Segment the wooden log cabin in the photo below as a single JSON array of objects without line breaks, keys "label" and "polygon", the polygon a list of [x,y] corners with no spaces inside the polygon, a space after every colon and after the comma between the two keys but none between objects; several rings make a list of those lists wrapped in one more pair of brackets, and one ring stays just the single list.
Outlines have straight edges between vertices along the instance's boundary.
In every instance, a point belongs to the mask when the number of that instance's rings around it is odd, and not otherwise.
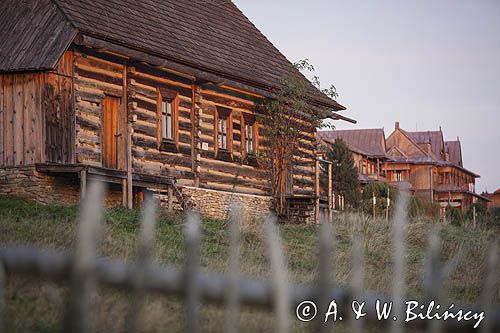
[{"label": "wooden log cabin", "polygon": [[397,187],[412,191],[416,195],[425,200],[437,203],[441,206],[442,212],[449,205],[465,211],[474,203],[486,204],[489,200],[485,197],[475,192],[475,179],[480,176],[465,168],[463,164],[460,140],[445,142],[441,128],[437,131],[427,131],[411,132],[403,130],[396,121],[394,130],[387,139],[387,153],[390,158],[384,166],[388,181]]},{"label": "wooden log cabin", "polygon": [[[166,194],[169,210],[176,202],[184,207],[191,203],[208,216],[223,217],[229,201],[239,200],[257,212],[269,206],[269,182],[265,171],[257,163],[256,154],[266,147],[265,130],[258,121],[256,103],[264,98],[272,98],[284,74],[291,71],[307,84],[310,111],[328,109],[330,118],[352,121],[336,113],[346,108],[314,88],[242,13],[230,0],[209,1],[166,0],[162,1],[71,0],[31,0],[27,1],[3,0],[0,5],[1,28],[0,68],[0,193],[22,195],[46,202],[73,203],[85,194],[87,180],[96,179],[109,183],[108,201],[131,207],[145,190]],[[293,168],[290,187],[293,195],[315,196],[315,128],[304,133],[300,142],[301,165]]]}]

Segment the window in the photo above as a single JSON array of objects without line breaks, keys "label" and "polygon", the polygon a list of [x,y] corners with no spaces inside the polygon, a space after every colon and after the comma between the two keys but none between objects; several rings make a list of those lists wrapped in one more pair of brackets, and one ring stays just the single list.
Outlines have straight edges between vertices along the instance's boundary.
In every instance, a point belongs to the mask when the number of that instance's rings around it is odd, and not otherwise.
[{"label": "window", "polygon": [[218,148],[227,150],[228,149],[227,130],[227,119],[222,118],[218,118]]},{"label": "window", "polygon": [[170,140],[174,140],[173,131],[174,133],[173,125],[172,108],[172,104],[170,101],[162,100],[162,117],[161,121],[162,127],[162,139],[165,140],[165,139]]},{"label": "window", "polygon": [[245,149],[246,153],[250,153],[248,154],[254,153],[254,140],[253,129],[253,125],[251,125],[245,124]]},{"label": "window", "polygon": [[216,126],[215,131],[215,141],[217,142],[216,149],[216,155],[220,157],[220,152],[224,152],[224,155],[232,159],[232,144],[233,140],[232,115],[231,109],[226,108],[218,106],[215,115],[215,122]]},{"label": "window", "polygon": [[398,171],[395,172],[395,181],[397,182],[401,182],[402,180],[402,172],[398,170]]},{"label": "window", "polygon": [[253,115],[242,113],[241,123],[242,125],[242,136],[243,156],[249,154],[251,155],[256,153],[257,149],[257,127],[255,118]]},{"label": "window", "polygon": [[158,99],[157,103],[158,111],[158,122],[157,126],[158,130],[157,137],[158,135],[158,144],[159,148],[173,147],[177,147],[178,141],[178,95],[176,92],[167,90],[160,88],[158,91]]}]

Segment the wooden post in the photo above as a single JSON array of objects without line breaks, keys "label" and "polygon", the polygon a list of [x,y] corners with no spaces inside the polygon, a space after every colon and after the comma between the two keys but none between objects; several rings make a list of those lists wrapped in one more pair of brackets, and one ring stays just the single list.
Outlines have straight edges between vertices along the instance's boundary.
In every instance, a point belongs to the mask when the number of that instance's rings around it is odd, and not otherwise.
[{"label": "wooden post", "polygon": [[473,203],[473,226],[475,229],[476,225],[476,207]]},{"label": "wooden post", "polygon": [[390,199],[390,194],[389,196],[390,191],[388,187],[387,197],[386,212],[386,222],[388,222],[389,215]]},{"label": "wooden post", "polygon": [[135,67],[130,67],[125,64],[123,68],[122,78],[123,82],[122,107],[126,107],[126,119],[125,138],[126,168],[127,174],[125,183],[122,183],[123,199],[123,205],[129,209],[133,209],[133,198],[132,169],[132,136],[133,132],[132,123],[136,121],[137,116],[130,113],[130,107],[128,101],[128,85],[129,79],[127,73],[128,69],[132,74],[135,70]]},{"label": "wooden post", "polygon": [[376,215],[376,197],[374,192],[372,192],[372,198],[373,214],[373,219],[375,219]]},{"label": "wooden post", "polygon": [[376,174],[376,179],[379,180],[380,174],[380,161],[377,157],[377,165],[376,170],[377,176]]},{"label": "wooden post", "polygon": [[332,164],[328,164],[328,203],[329,211],[332,211],[334,207],[333,200],[333,192],[332,173]]},{"label": "wooden post", "polygon": [[169,185],[168,190],[168,212],[172,212],[173,210],[173,189],[172,185]]},{"label": "wooden post", "polygon": [[127,207],[127,181],[125,177],[123,180],[122,178],[122,205],[123,207]]},{"label": "wooden post", "polygon": [[82,200],[84,199],[86,195],[87,177],[87,173],[86,169],[84,169],[80,171],[80,200]]},{"label": "wooden post", "polygon": [[319,224],[319,208],[320,200],[319,195],[320,197],[319,178],[319,161],[317,158],[315,161],[315,224]]},{"label": "wooden post", "polygon": [[127,124],[127,191],[126,189],[127,197],[127,208],[132,210],[133,206],[133,199],[132,168],[132,145],[131,140],[132,142],[132,136],[133,132],[132,125],[129,121]]}]

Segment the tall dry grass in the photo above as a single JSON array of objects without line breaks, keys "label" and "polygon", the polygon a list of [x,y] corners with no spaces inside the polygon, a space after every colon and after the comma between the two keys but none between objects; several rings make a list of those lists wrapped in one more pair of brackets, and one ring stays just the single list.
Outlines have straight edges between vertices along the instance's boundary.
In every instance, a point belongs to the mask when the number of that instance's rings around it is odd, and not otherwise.
[{"label": "tall dry grass", "polygon": [[[498,237],[498,230],[438,224],[424,219],[412,219],[406,226],[405,245],[406,293],[411,296],[420,296],[424,293],[423,273],[424,259],[428,246],[429,232],[437,232],[440,236],[440,260],[444,263],[454,258],[461,248],[463,253],[454,270],[450,272],[444,283],[448,296],[459,302],[474,303],[480,295],[485,265],[484,257],[490,237]],[[363,289],[390,294],[393,284],[392,225],[384,220],[375,220],[357,213],[344,213],[335,216],[333,245],[335,255],[331,259],[335,283],[346,286],[352,284],[353,277],[353,239],[361,240],[356,251],[362,254],[364,272]],[[74,207],[43,206],[19,200],[0,198],[0,244],[33,243],[45,248],[68,249],[74,247],[77,224],[78,209]],[[7,327],[9,332],[60,332],[61,328],[67,285],[23,277],[10,277],[7,282]],[[319,269],[317,256],[319,227],[314,225],[279,225],[278,232],[282,240],[283,253],[291,281],[302,282],[317,282]],[[140,229],[138,224],[140,212],[112,209],[105,212],[104,230],[99,255],[134,260],[137,254],[136,242]],[[257,221],[247,221],[240,225],[242,233],[240,274],[250,276],[271,277],[270,264],[263,225]],[[201,227],[201,269],[227,272],[228,268],[230,234],[229,222],[221,221],[203,220]],[[146,332],[175,331],[183,330],[183,306],[181,300],[174,297],[162,297],[150,295],[145,298],[142,322]],[[155,261],[162,264],[181,265],[184,259],[183,217],[161,215],[159,220],[152,255]],[[93,319],[97,331],[115,332],[123,331],[132,295],[101,288],[92,303],[95,305]],[[240,329],[245,332],[272,331],[275,322],[272,314],[252,309],[243,308],[240,317]],[[201,314],[202,318],[201,325],[204,331],[222,331],[226,322],[226,317],[223,309],[212,306],[203,306]],[[292,331],[310,331],[310,326],[293,321]],[[500,301],[500,292],[495,294],[497,306]],[[340,332],[346,327],[336,327]]]}]

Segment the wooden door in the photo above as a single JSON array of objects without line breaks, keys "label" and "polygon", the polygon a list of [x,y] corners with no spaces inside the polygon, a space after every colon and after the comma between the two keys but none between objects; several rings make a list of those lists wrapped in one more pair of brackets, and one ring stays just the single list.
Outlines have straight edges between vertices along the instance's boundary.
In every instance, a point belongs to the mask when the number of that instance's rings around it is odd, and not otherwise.
[{"label": "wooden door", "polygon": [[103,101],[102,128],[102,161],[103,167],[117,169],[118,167],[118,157],[117,140],[119,135],[118,130],[118,114],[120,99],[116,97],[106,96]]}]

